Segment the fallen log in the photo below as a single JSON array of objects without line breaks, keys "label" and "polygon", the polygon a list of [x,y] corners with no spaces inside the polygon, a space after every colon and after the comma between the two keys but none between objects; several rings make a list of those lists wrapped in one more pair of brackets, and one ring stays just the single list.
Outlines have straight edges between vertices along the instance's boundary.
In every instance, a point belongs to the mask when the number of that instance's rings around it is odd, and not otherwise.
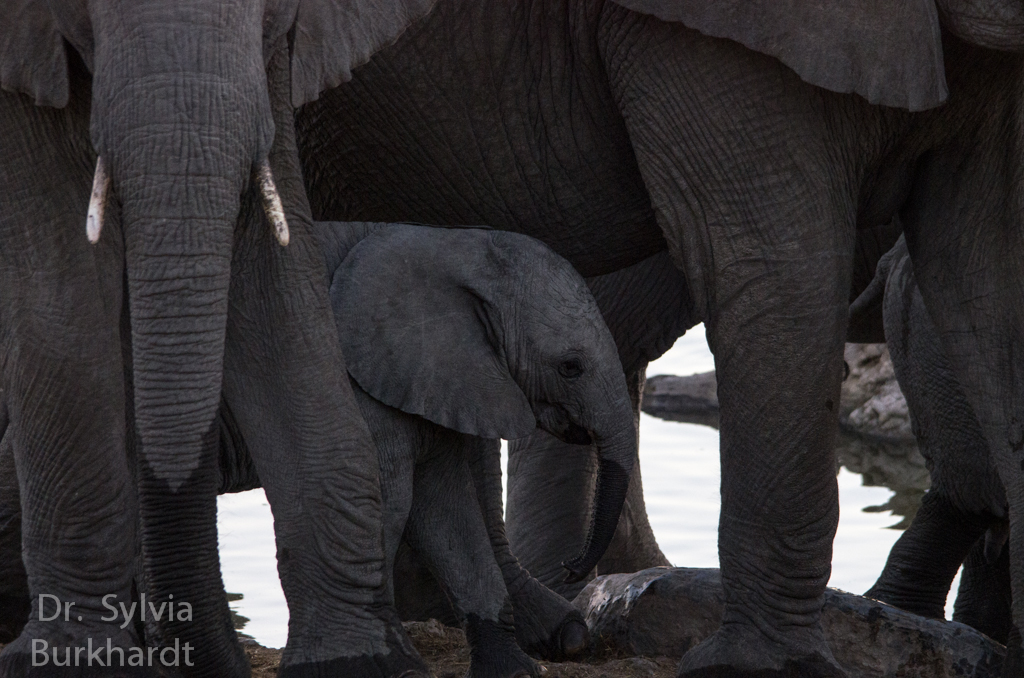
[{"label": "fallen log", "polygon": [[[828,588],[822,620],[825,635],[836,661],[848,672],[849,678],[881,678],[889,675],[904,678],[951,678],[955,676],[1000,677],[1005,647],[968,626],[954,622],[923,618],[868,598]],[[678,657],[714,632],[721,623],[725,599],[718,569],[657,567],[635,573],[606,575],[594,579],[573,602],[585,617],[597,648],[628,655]]]}]

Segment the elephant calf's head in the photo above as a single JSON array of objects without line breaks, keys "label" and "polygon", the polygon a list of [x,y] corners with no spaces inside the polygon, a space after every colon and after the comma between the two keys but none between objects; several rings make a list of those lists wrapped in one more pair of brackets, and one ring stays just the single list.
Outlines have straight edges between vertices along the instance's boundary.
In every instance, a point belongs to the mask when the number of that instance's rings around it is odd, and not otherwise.
[{"label": "elephant calf's head", "polygon": [[593,568],[611,540],[625,496],[637,441],[632,409],[616,347],[585,281],[567,262],[537,240],[518,234],[485,230],[395,226],[377,231],[354,247],[335,273],[331,293],[349,372],[368,394],[388,405],[463,433],[490,438],[519,439],[539,426],[569,443],[596,443],[600,459],[600,475],[592,525],[584,551],[567,565],[571,578],[582,578]]}]

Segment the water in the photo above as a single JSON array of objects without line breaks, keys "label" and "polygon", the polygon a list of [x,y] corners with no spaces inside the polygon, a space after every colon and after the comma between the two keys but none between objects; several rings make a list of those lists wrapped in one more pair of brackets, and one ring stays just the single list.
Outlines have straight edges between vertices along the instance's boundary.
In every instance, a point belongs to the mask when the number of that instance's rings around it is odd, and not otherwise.
[{"label": "water", "polygon": [[[719,486],[718,431],[703,426],[665,421],[643,414],[641,418],[641,459],[646,503],[652,526],[664,553],[674,565],[717,568],[717,526],[720,507]],[[283,647],[287,634],[287,610],[276,574],[275,552],[270,511],[262,490],[219,497],[220,549],[225,586],[229,592],[243,595],[231,604],[236,613],[248,619],[242,631],[268,647]],[[863,486],[863,477],[844,468],[838,474],[840,501],[840,521],[834,546],[833,566],[830,586],[861,594],[876,580],[892,545],[902,532],[890,528],[901,520],[887,510],[876,510],[890,500],[894,493],[885,487]],[[714,369],[713,359],[707,348],[702,325],[683,336],[667,354],[651,365],[647,374],[691,374]]]}]

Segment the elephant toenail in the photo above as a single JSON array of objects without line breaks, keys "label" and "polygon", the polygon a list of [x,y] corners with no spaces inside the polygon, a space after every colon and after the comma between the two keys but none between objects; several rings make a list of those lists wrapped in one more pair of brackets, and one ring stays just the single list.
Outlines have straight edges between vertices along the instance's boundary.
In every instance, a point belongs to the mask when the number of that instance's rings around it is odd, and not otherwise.
[{"label": "elephant toenail", "polygon": [[585,624],[579,621],[574,620],[570,620],[563,625],[560,634],[560,642],[563,654],[567,656],[574,656],[585,651],[589,644],[589,632]]}]

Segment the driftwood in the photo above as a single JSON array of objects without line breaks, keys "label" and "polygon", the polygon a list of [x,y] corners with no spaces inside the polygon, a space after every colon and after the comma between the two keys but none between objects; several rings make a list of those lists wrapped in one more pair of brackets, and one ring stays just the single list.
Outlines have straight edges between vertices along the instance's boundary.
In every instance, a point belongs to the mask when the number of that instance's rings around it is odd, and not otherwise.
[{"label": "driftwood", "polygon": [[[1006,648],[967,625],[920,617],[867,598],[828,588],[822,620],[825,635],[836,661],[848,672],[849,678],[880,678],[887,675],[908,678],[950,678],[954,676],[999,677]],[[630,655],[678,657],[715,631],[721,622],[725,602],[718,569],[656,567],[636,573],[607,575],[594,579],[573,602],[584,615],[597,648]]]},{"label": "driftwood", "polygon": [[[847,344],[844,357],[849,371],[843,382],[840,403],[840,422],[843,429],[852,434],[892,444],[914,444],[907,405],[896,381],[888,351],[884,344]],[[719,407],[715,371],[686,376],[660,375],[647,379],[641,406],[644,412],[663,419],[719,427]]]}]

